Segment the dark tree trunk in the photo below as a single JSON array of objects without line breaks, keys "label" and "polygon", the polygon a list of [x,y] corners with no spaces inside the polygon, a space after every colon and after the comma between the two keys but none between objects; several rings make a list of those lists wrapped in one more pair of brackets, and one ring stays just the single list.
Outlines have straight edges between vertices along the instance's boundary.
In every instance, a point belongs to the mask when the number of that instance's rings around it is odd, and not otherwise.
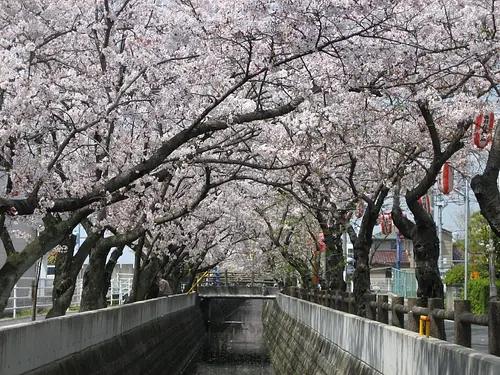
[{"label": "dark tree trunk", "polygon": [[68,220],[62,221],[57,220],[46,217],[44,221],[45,223],[45,229],[31,242],[20,252],[15,252],[7,256],[5,263],[0,269],[0,313],[4,311],[12,290],[15,285],[24,274],[38,259],[58,245],[66,237],[70,235],[74,227],[85,217],[92,211],[88,210],[83,210],[73,214]]},{"label": "dark tree trunk", "polygon": [[436,224],[430,214],[420,205],[416,199],[411,199],[411,195],[406,197],[407,204],[414,216],[415,224],[402,215],[399,202],[399,191],[396,191],[394,199],[394,204],[392,212],[392,217],[396,225],[401,231],[403,236],[412,240],[415,265],[416,278],[418,283],[417,296],[424,298],[424,303],[427,298],[444,298],[443,284],[440,275],[438,266],[439,250],[439,240],[436,228]]},{"label": "dark tree trunk", "polygon": [[138,245],[134,247],[135,254],[134,259],[134,272],[132,284],[132,289],[128,299],[127,298],[127,303],[131,303],[137,301],[137,296],[141,270],[141,258],[143,250],[145,240],[145,236],[142,236],[140,240]]},{"label": "dark tree trunk", "polygon": [[124,246],[120,246],[114,249],[105,267],[104,274],[104,280],[103,287],[101,290],[101,300],[104,300],[104,303],[107,304],[106,295],[111,286],[111,281],[114,269],[119,258],[122,256],[123,252]]},{"label": "dark tree trunk", "polygon": [[80,311],[88,311],[103,308],[107,306],[106,299],[107,289],[105,283],[106,261],[107,256],[111,248],[123,246],[132,242],[144,235],[143,227],[139,227],[134,230],[122,234],[101,238],[94,248],[90,251],[89,264],[84,273],[82,298],[80,307]]},{"label": "dark tree trunk", "polygon": [[153,255],[151,258],[147,260],[142,268],[141,268],[137,291],[136,301],[140,301],[145,299],[147,293],[155,277],[161,269],[163,265],[160,259]]},{"label": "dark tree trunk", "polygon": [[331,228],[321,226],[323,231],[325,247],[326,271],[326,281],[328,289],[346,291],[346,284],[343,277],[343,273],[345,266],[345,261],[343,252],[342,231],[343,233],[342,227],[338,225],[335,225]]},{"label": "dark tree trunk", "polygon": [[500,126],[497,126],[485,169],[483,174],[475,176],[471,182],[471,186],[474,193],[480,206],[481,214],[485,217],[496,236],[500,237],[500,194],[498,186],[498,180],[500,165]]},{"label": "dark tree trunk", "polygon": [[357,315],[364,317],[366,316],[366,309],[367,297],[370,293],[370,272],[369,257],[372,241],[373,229],[376,223],[378,213],[370,215],[368,209],[363,220],[367,223],[361,225],[361,227],[356,239],[353,244],[354,257],[355,261],[355,268],[353,276],[353,282],[354,286],[353,291],[357,309]]},{"label": "dark tree trunk", "polygon": [[99,243],[90,251],[89,264],[85,271],[83,279],[83,286],[82,297],[80,307],[80,312],[105,308],[107,305],[105,296],[107,292],[103,290],[105,287],[105,280],[104,276],[107,256],[111,248],[100,246]]},{"label": "dark tree trunk", "polygon": [[371,294],[370,285],[370,266],[369,261],[370,255],[370,251],[373,241],[373,230],[375,226],[385,199],[388,195],[389,189],[382,185],[375,194],[375,199],[373,200],[366,198],[368,206],[363,215],[359,231],[357,236],[352,235],[354,241],[353,245],[355,264],[355,269],[353,277],[354,287],[354,296],[357,307],[357,315],[365,317],[366,313],[367,296]]},{"label": "dark tree trunk", "polygon": [[303,261],[299,258],[294,257],[294,256],[284,248],[280,248],[283,257],[287,262],[291,266],[298,272],[301,278],[302,284],[302,288],[307,289],[311,288],[313,285],[313,276],[308,264]]},{"label": "dark tree trunk", "polygon": [[364,317],[366,316],[366,309],[367,297],[370,293],[370,278],[369,255],[371,245],[371,241],[367,242],[361,240],[356,242],[353,246],[355,260],[356,264],[353,276],[354,289],[353,290],[357,308],[357,315]]},{"label": "dark tree trunk", "polygon": [[[85,257],[79,251],[74,258],[73,256],[76,243],[76,236],[72,234],[60,244],[67,248],[67,251],[57,253],[55,266],[56,272],[53,285],[52,296],[52,307],[46,315],[46,319],[65,315],[71,303],[75,288],[77,275],[83,264]],[[75,262],[75,259],[79,259],[80,261]]]},{"label": "dark tree trunk", "polygon": [[418,284],[417,296],[425,298],[444,298],[444,293],[442,280],[440,276],[438,265],[439,251],[439,240],[435,224],[432,220],[432,225],[419,225],[417,220],[416,230],[412,237],[415,266],[415,273]]},{"label": "dark tree trunk", "polygon": [[102,232],[91,232],[89,226],[84,227],[89,234],[74,256],[72,251],[58,254],[56,260],[56,272],[54,280],[54,285],[52,295],[52,302],[53,306],[47,315],[46,319],[64,315],[70,306],[75,289],[77,277],[91,249],[102,236]]}]

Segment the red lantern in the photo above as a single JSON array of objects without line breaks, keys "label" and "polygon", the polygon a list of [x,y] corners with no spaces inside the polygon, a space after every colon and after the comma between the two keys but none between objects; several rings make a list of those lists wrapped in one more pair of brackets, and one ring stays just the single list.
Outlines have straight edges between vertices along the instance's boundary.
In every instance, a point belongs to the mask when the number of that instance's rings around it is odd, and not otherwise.
[{"label": "red lantern", "polygon": [[358,210],[356,216],[358,219],[362,217],[364,213],[364,205],[362,201],[361,200],[358,204]]},{"label": "red lantern", "polygon": [[381,225],[382,233],[385,235],[389,235],[392,231],[392,219],[391,214],[385,213],[383,213],[381,219]]},{"label": "red lantern", "polygon": [[431,205],[430,198],[429,194],[426,194],[425,196],[418,199],[418,201],[429,214],[431,214]]},{"label": "red lantern", "polygon": [[450,166],[449,162],[445,162],[442,169],[442,172],[438,181],[439,189],[443,194],[448,195],[453,190],[454,176],[454,169]]},{"label": "red lantern", "polygon": [[487,146],[491,139],[491,135],[493,130],[494,122],[494,114],[492,111],[490,114],[482,115],[482,114],[476,117],[476,123],[474,127],[474,131],[473,133],[474,139],[474,143],[478,148],[482,149]]}]

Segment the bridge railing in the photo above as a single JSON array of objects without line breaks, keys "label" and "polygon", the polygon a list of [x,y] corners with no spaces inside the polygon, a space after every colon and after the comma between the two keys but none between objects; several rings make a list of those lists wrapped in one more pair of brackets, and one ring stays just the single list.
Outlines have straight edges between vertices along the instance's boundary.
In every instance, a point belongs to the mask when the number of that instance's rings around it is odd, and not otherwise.
[{"label": "bridge railing", "polygon": [[[488,314],[472,314],[470,300],[454,300],[454,310],[445,310],[443,299],[439,298],[427,298],[427,306],[424,306],[424,299],[418,297],[408,298],[406,306],[404,297],[393,296],[390,304],[388,295],[367,295],[366,318],[405,329],[405,314],[407,314],[407,329],[419,333],[420,317],[430,318],[430,336],[440,339],[445,340],[444,320],[454,321],[454,343],[463,346],[470,348],[472,339],[471,325],[488,326],[488,350],[490,354],[500,356],[500,302],[489,302]],[[333,291],[308,290],[296,288],[289,288],[284,290],[285,294],[334,309],[349,313],[356,314],[356,309],[354,294],[349,292]],[[389,310],[391,314],[391,319],[389,323]]]},{"label": "bridge railing", "polygon": [[277,282],[270,275],[258,273],[243,273],[231,272],[227,271],[215,272],[208,272],[204,278],[200,285],[205,286],[234,286],[238,285],[255,286],[261,286],[265,285],[272,286]]}]

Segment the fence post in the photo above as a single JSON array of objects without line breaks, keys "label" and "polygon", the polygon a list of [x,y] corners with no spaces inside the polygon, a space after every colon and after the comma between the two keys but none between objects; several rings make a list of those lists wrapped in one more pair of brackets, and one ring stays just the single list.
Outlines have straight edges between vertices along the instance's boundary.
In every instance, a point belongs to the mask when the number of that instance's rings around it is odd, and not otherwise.
[{"label": "fence post", "polygon": [[366,318],[372,320],[376,320],[376,312],[377,310],[375,306],[371,306],[371,302],[375,302],[376,300],[376,295],[371,294],[366,296]]},{"label": "fence post", "polygon": [[352,314],[356,314],[357,312],[356,304],[354,296],[354,293],[350,292],[348,294],[348,312]]},{"label": "fence post", "polygon": [[346,312],[348,312],[349,308],[348,301],[349,296],[349,292],[341,292],[341,311]]},{"label": "fence post", "polygon": [[224,272],[225,284],[227,287],[228,283],[228,272],[227,268]]},{"label": "fence post", "polygon": [[461,315],[464,313],[471,313],[471,305],[470,301],[466,300],[454,300],[454,343],[460,345],[471,348],[471,323],[461,322]]},{"label": "fence post", "polygon": [[404,305],[404,297],[394,297],[393,295],[392,300],[392,322],[391,322],[393,326],[401,328],[404,328],[404,312],[398,311],[396,310],[396,306],[400,305]]},{"label": "fence post", "polygon": [[332,305],[331,307],[336,310],[340,310],[339,305],[338,299],[341,292],[337,291],[339,290],[334,290],[331,292],[332,296]]},{"label": "fence post", "polygon": [[443,319],[435,318],[431,312],[435,309],[444,309],[443,299],[439,298],[428,298],[428,308],[429,312],[428,315],[431,320],[431,336],[445,341],[444,321]]},{"label": "fence post", "polygon": [[489,353],[500,357],[500,302],[496,301],[494,302],[489,302],[488,317],[488,329],[489,343],[488,345],[489,349]]},{"label": "fence post", "polygon": [[419,330],[419,319],[413,312],[412,314],[413,308],[413,307],[418,306],[419,306],[419,302],[420,302],[418,298],[408,298],[408,330],[412,331],[413,332],[418,332]]},{"label": "fence post", "polygon": [[388,324],[388,310],[382,307],[383,302],[384,303],[388,303],[388,295],[378,295],[377,298],[378,305],[377,310],[377,320],[382,323]]},{"label": "fence post", "polygon": [[14,287],[13,304],[13,318],[16,318],[17,299],[17,282]]}]

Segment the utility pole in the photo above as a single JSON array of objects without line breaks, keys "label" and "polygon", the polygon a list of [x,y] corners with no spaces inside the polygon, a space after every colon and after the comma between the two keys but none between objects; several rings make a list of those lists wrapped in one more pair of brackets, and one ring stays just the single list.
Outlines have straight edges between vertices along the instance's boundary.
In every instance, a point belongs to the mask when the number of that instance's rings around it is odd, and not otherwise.
[{"label": "utility pole", "polygon": [[466,178],[465,183],[465,195],[464,193],[465,200],[465,230],[464,243],[465,251],[464,258],[465,262],[464,267],[464,299],[467,300],[468,298],[468,274],[469,276],[468,268],[469,246],[469,219],[470,213],[469,184],[469,180],[470,179]]},{"label": "utility pole", "polygon": [[343,236],[343,249],[345,266],[344,269],[344,280],[347,286],[348,276],[348,272],[347,274],[348,267],[347,258],[348,258],[347,239],[347,233],[348,232],[344,231]]},{"label": "utility pole", "polygon": [[439,250],[438,267],[441,275],[442,270],[443,266],[443,245],[442,230],[443,222],[442,213],[444,206],[443,202],[444,201],[440,200],[437,202],[438,214],[438,232],[439,246]]}]

